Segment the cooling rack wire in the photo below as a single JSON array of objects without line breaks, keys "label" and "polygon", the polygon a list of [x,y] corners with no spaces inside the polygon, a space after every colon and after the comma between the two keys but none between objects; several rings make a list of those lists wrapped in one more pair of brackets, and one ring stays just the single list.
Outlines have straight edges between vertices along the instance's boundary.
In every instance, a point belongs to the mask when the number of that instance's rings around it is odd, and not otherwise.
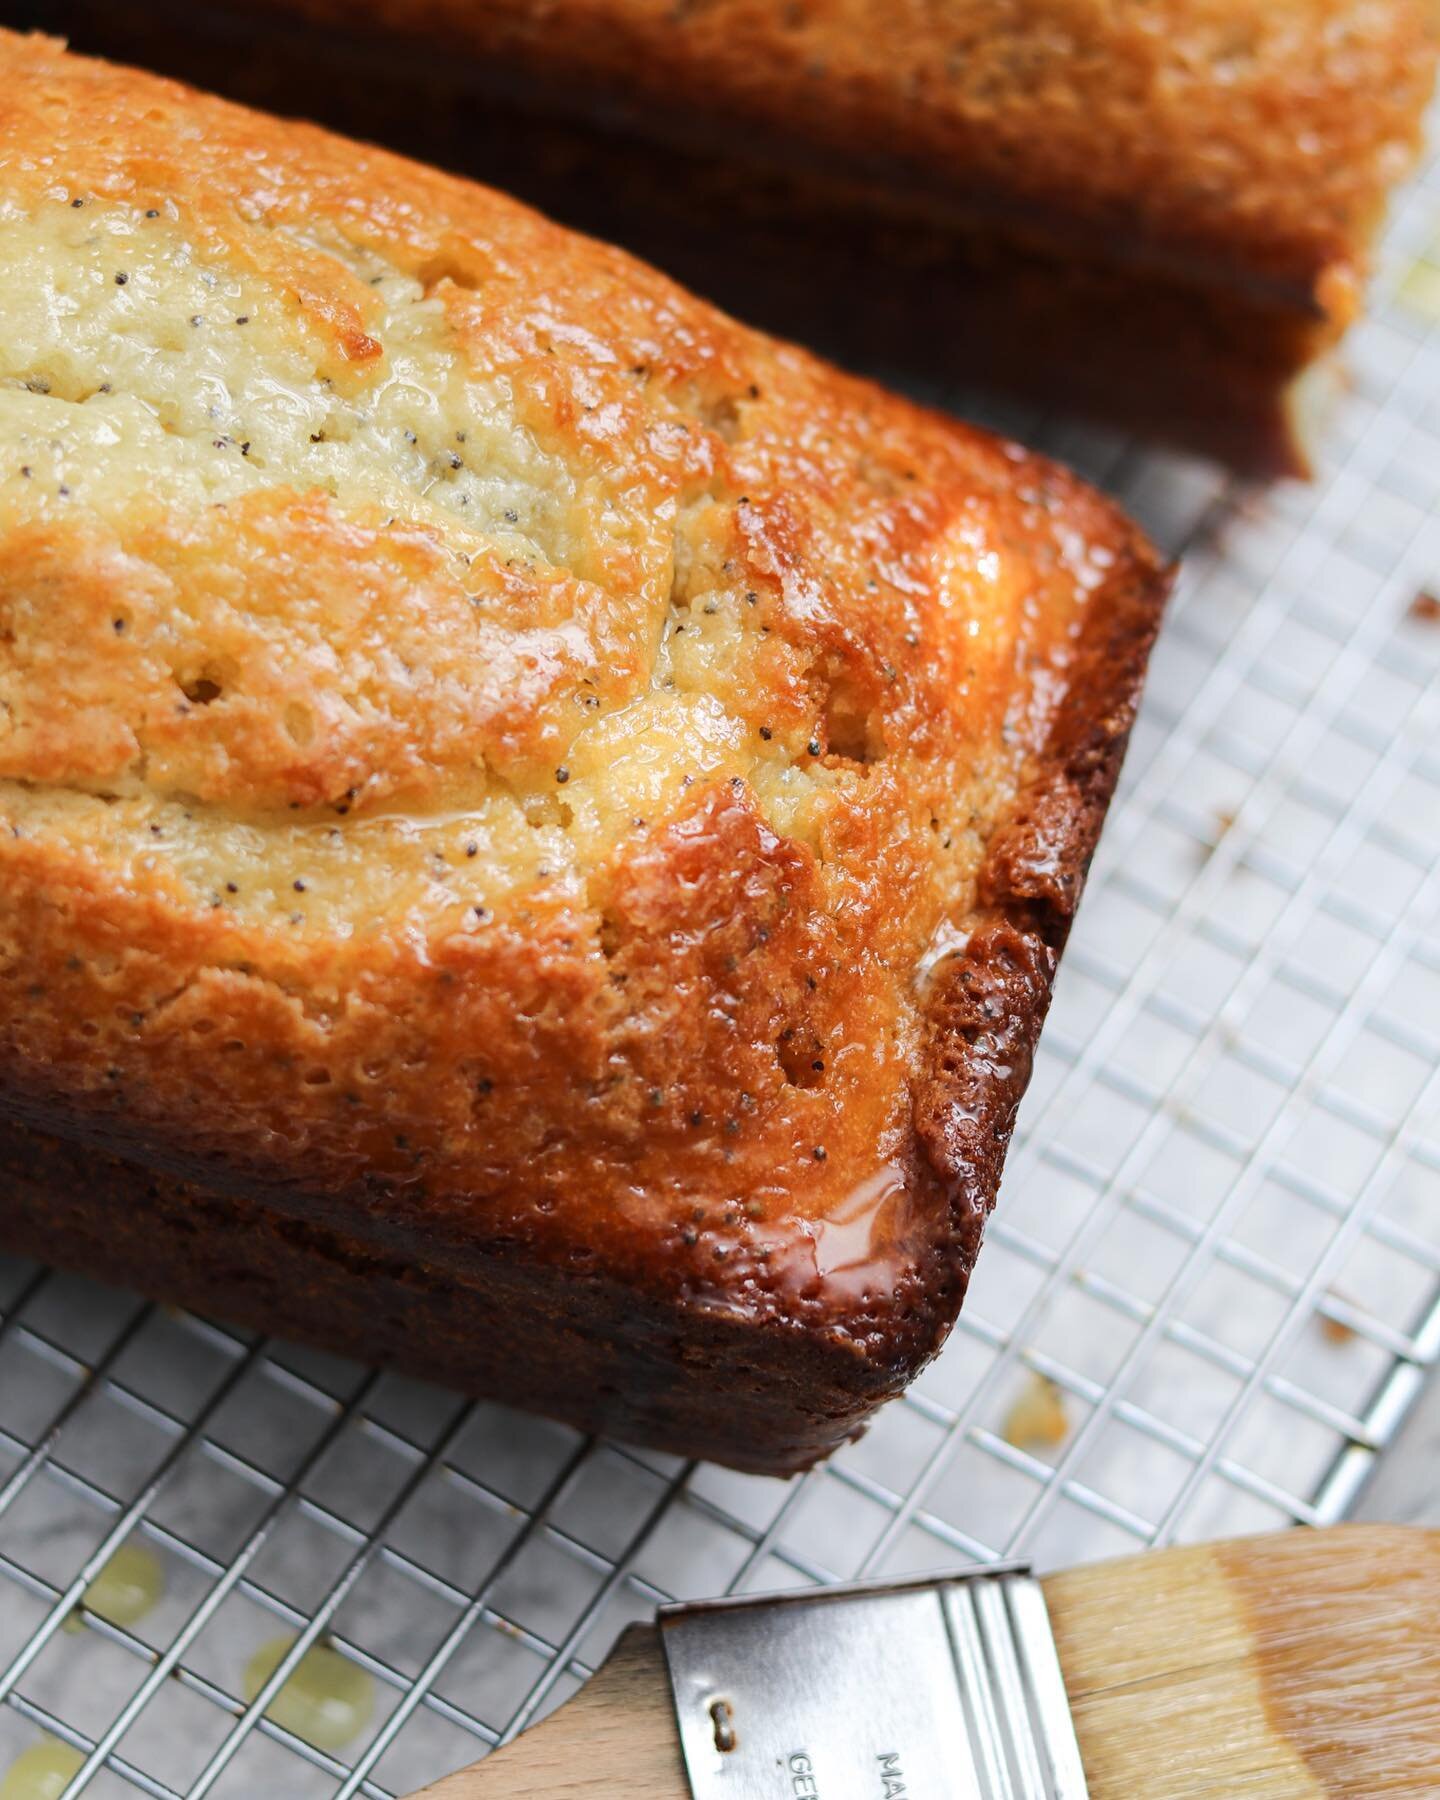
[{"label": "cooling rack wire", "polygon": [[[946,1352],[860,1443],[789,1485],[636,1452],[14,1263],[0,1263],[0,1768],[48,1736],[73,1749],[71,1794],[384,1799],[473,1760],[575,1690],[627,1623],[662,1601],[1021,1553],[1045,1567],[1163,1542],[1342,1518],[1440,1350],[1440,604],[1440,322],[1440,162],[1433,160],[1400,201],[1316,483],[1246,494],[1205,469],[1031,413],[990,414],[1114,490],[1186,564],[1111,820],[1063,971],[997,1212],[966,1310]],[[340,1704],[348,1741],[274,1694],[304,1664]]]}]

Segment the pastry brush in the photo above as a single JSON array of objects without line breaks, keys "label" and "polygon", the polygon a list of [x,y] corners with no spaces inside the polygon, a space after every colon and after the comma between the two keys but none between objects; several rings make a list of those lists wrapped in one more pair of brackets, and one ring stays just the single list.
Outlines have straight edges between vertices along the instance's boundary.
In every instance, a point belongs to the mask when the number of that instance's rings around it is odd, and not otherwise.
[{"label": "pastry brush", "polygon": [[1440,1532],[1353,1525],[1154,1552],[1037,1579],[1019,1565],[989,1565],[919,1579],[662,1608],[655,1625],[630,1627],[600,1671],[572,1701],[477,1765],[425,1789],[424,1800],[499,1800],[500,1795],[627,1796],[631,1800],[993,1800],[1171,1800],[1432,1797],[1440,1794]]}]

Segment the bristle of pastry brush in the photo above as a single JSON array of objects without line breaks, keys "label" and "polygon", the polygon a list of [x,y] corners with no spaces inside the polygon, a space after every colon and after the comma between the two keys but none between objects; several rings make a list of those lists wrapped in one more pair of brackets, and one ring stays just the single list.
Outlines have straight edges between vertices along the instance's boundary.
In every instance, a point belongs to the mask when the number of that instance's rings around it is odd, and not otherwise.
[{"label": "bristle of pastry brush", "polygon": [[1242,1793],[1249,1800],[1340,1794],[1358,1799],[1440,1795],[1440,1533],[1356,1526],[1187,1549],[1077,1570],[1046,1581],[1046,1594],[1094,1800],[1205,1800]]}]

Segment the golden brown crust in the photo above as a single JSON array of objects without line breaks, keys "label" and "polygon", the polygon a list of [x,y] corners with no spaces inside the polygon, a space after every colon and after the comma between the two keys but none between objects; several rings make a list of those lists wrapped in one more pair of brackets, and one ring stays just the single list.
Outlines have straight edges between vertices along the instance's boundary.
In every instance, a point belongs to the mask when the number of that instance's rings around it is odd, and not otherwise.
[{"label": "golden brown crust", "polygon": [[[1041,459],[908,405],[733,324],[648,270],[482,189],[11,35],[0,37],[0,189],[16,295],[0,359],[0,847],[0,1110],[10,1119],[0,1235],[126,1278],[355,1348],[366,1295],[412,1270],[421,1298],[374,1351],[571,1417],[754,1467],[792,1468],[830,1449],[939,1345],[963,1294],[1064,935],[1115,775],[1167,580],[1152,552],[1111,506]],[[502,1305],[534,1317],[537,1340],[465,1348],[463,1325]],[[219,376],[235,418],[191,429],[191,390]],[[744,1378],[750,1396],[721,1422],[700,1390]],[[253,1268],[236,1270],[231,1239],[254,1242]],[[122,1159],[87,1186],[86,1155]],[[570,1402],[562,1369],[583,1341]]]}]

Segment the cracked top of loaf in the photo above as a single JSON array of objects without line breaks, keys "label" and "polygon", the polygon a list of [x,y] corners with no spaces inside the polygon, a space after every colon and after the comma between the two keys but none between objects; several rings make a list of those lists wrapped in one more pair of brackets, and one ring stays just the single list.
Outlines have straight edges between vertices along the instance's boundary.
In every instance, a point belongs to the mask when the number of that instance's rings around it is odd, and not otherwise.
[{"label": "cracked top of loaf", "polygon": [[540,1257],[728,1311],[822,1322],[863,1346],[909,1322],[927,1344],[968,1269],[1070,911],[1113,779],[1165,581],[1152,552],[1110,505],[1040,458],[886,395],[728,320],[646,268],[481,188],[24,37],[0,36],[0,1110],[224,1187],[263,1193],[423,1258]]}]

